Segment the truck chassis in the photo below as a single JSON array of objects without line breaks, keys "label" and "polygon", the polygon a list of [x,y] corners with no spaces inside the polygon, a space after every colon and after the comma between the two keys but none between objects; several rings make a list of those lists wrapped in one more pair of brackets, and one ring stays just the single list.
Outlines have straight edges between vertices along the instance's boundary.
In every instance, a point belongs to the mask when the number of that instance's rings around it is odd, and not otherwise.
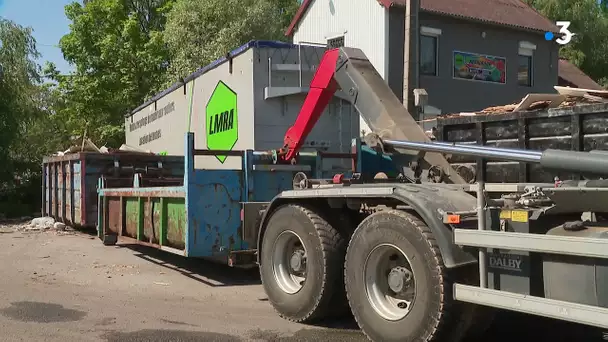
[{"label": "truck chassis", "polygon": [[505,309],[608,328],[608,263],[608,223],[601,214],[608,211],[606,181],[567,182],[551,184],[467,184],[446,161],[443,154],[457,154],[497,160],[537,163],[546,169],[577,171],[587,174],[604,175],[608,174],[608,159],[605,154],[555,150],[533,151],[431,142],[359,49],[341,48],[327,51],[311,84],[311,90],[293,127],[287,131],[284,147],[276,152],[278,161],[297,163],[297,150],[337,89],[346,93],[373,132],[365,138],[365,143],[380,154],[390,156],[399,175],[390,178],[383,170],[372,176],[355,174],[348,180],[337,174],[331,181],[300,179],[293,190],[283,192],[268,205],[262,220],[257,251],[263,284],[273,306],[285,318],[299,322],[311,321],[331,315],[348,304],[363,332],[373,341],[457,341],[483,331],[491,320],[492,308]]}]

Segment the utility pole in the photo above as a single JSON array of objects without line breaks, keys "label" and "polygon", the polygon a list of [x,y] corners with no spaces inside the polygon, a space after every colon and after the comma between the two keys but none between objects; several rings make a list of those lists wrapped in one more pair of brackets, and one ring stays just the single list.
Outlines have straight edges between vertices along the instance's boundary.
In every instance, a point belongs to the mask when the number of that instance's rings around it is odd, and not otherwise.
[{"label": "utility pole", "polygon": [[408,0],[406,3],[405,17],[404,44],[404,76],[403,103],[406,107],[408,111],[417,121],[421,120],[419,112],[415,105],[414,90],[419,87],[419,16],[420,0]]}]

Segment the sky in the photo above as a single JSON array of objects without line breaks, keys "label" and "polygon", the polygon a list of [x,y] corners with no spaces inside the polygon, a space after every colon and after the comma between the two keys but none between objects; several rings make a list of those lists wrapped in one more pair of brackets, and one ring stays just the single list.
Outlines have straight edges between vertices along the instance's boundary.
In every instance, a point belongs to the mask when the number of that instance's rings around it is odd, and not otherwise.
[{"label": "sky", "polygon": [[37,48],[42,56],[39,61],[42,65],[47,60],[55,63],[60,72],[68,72],[73,69],[64,59],[61,51],[57,46],[60,38],[64,35],[69,32],[69,21],[65,16],[64,7],[75,0],[0,0],[0,17],[11,20],[23,26],[32,28],[34,36],[37,42]]}]

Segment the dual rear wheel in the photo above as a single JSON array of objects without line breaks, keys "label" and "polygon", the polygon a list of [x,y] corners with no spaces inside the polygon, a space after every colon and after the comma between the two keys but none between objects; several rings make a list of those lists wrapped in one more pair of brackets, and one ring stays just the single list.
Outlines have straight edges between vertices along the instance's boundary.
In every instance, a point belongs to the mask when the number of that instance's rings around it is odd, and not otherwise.
[{"label": "dual rear wheel", "polygon": [[340,222],[305,206],[289,204],[279,208],[272,213],[263,238],[260,270],[263,284],[271,304],[282,317],[297,322],[312,322],[337,314],[344,314],[349,307],[363,332],[373,341],[459,341],[469,326],[470,317],[462,305],[452,300],[452,283],[432,233],[426,225],[414,215],[398,210],[390,210],[374,213],[362,221],[347,242],[347,230],[340,227]]},{"label": "dual rear wheel", "polygon": [[331,315],[344,313],[348,308],[345,302],[344,282],[342,274],[346,245],[346,241],[326,216],[318,213],[307,207],[298,205],[286,205],[275,210],[269,219],[263,239],[260,271],[263,285],[269,301],[282,317],[295,322],[313,322]]}]

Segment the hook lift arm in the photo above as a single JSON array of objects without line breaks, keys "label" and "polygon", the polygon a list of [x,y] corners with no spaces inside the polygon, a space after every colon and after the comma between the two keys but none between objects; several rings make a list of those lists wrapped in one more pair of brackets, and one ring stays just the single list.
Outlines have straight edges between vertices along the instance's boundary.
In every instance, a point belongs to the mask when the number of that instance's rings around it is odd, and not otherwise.
[{"label": "hook lift arm", "polygon": [[[277,151],[277,162],[290,163],[295,163],[298,153],[307,137],[338,89],[345,92],[350,102],[354,106],[378,139],[375,140],[381,145],[381,139],[396,139],[419,142],[431,142],[422,129],[399,100],[362,51],[358,49],[343,47],[326,51],[311,82],[310,89],[294,125],[289,128],[285,135],[283,148]],[[422,169],[428,171],[432,168],[440,174],[443,181],[450,183],[466,183],[463,179],[454,171],[442,154],[433,152],[423,152],[408,150],[399,151],[399,155],[409,160],[409,169],[414,172],[417,179]]]},{"label": "hook lift arm", "polygon": [[340,53],[339,49],[333,49],[328,51],[323,55],[318,68],[310,84],[310,89],[298,116],[294,124],[287,131],[284,138],[284,146],[279,156],[282,161],[289,162],[295,159],[304,142],[325,109],[333,97],[338,88],[334,75]]}]

